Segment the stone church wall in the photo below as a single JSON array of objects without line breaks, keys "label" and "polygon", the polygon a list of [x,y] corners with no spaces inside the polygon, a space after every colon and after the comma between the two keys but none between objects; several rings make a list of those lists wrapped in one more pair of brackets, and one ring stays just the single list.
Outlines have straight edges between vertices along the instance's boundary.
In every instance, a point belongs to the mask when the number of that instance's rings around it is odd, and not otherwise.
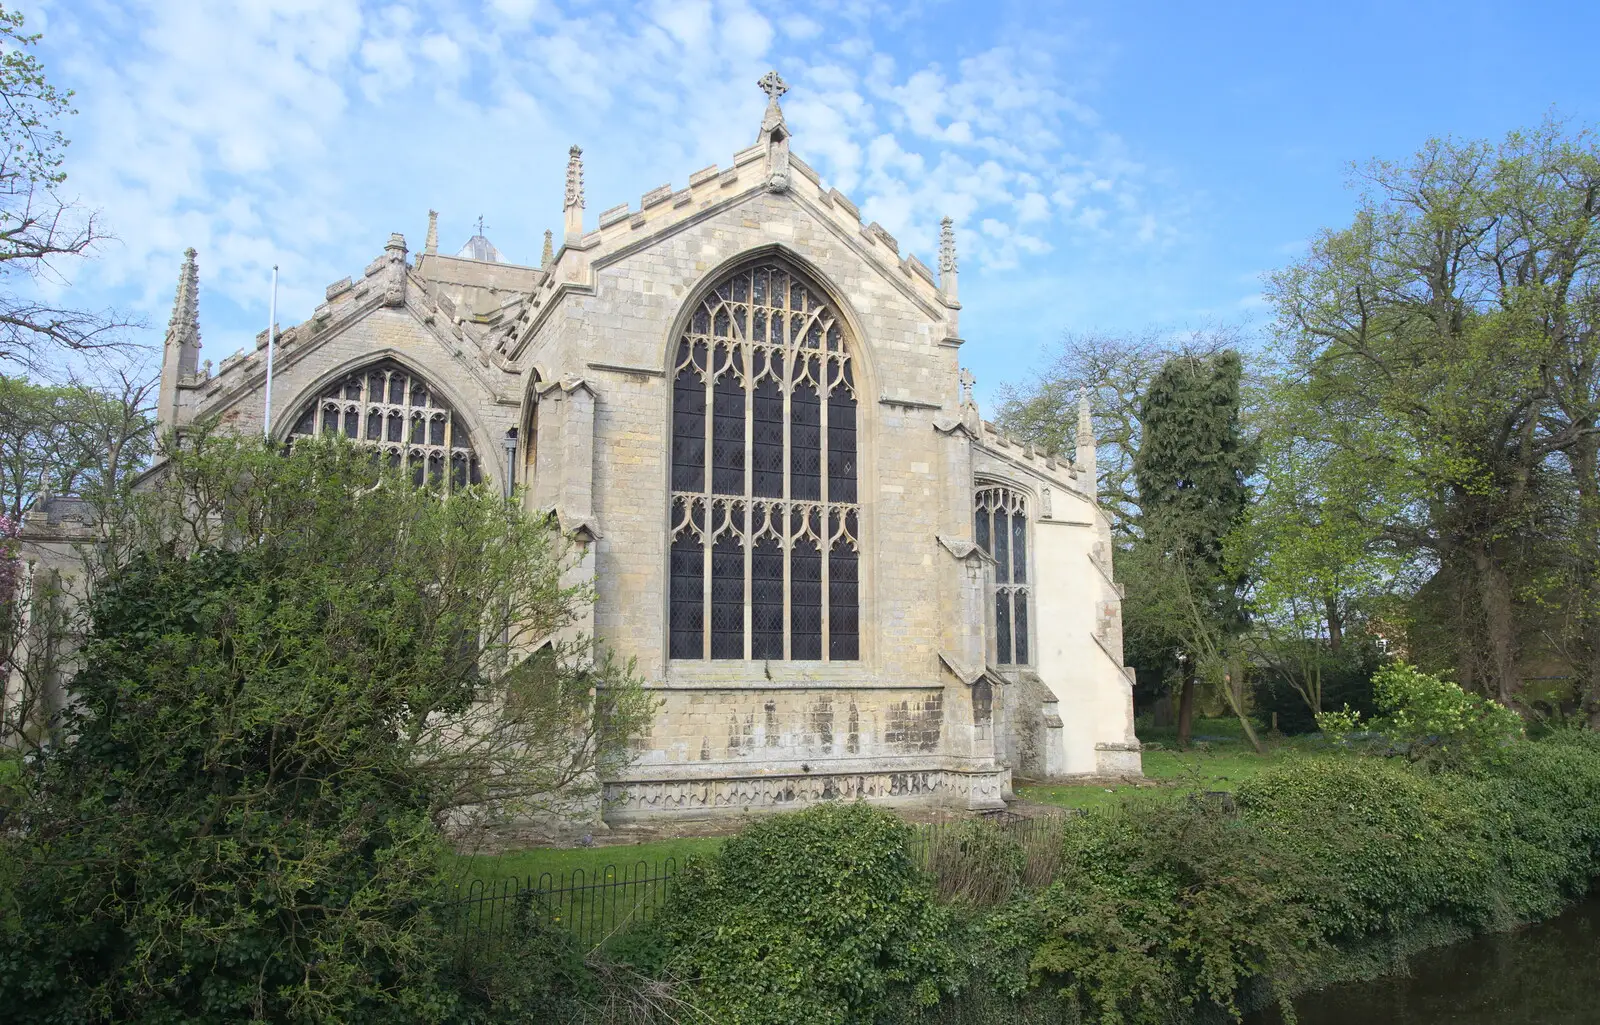
[{"label": "stone church wall", "polygon": [[[1014,769],[1040,775],[1138,771],[1128,680],[1121,669],[1120,592],[1110,579],[1108,531],[1071,464],[1012,443],[982,422],[960,369],[953,236],[947,223],[939,280],[875,223],[862,226],[856,207],[792,154],[774,94],[758,145],[735,155],[733,167],[696,172],[681,191],[666,186],[600,215],[598,229],[583,231],[580,152],[569,157],[565,244],[537,269],[437,255],[435,231],[413,268],[398,234],[359,279],[337,282],[307,322],[284,330],[273,383],[275,436],[286,437],[301,406],[331,381],[378,359],[393,358],[425,377],[467,425],[485,478],[503,482],[506,431],[517,427],[519,477],[529,514],[551,513],[585,546],[573,573],[593,578],[598,601],[580,628],[635,666],[663,703],[630,768],[605,784],[605,817],[614,823],[681,815],[722,815],[841,798],[999,808]],[[689,304],[727,272],[756,257],[783,260],[827,292],[845,327],[856,387],[860,658],[849,662],[668,659],[668,559],[673,355]],[[1033,657],[1025,665],[993,665],[995,562],[974,542],[974,488],[1001,481],[1029,495]],[[179,425],[215,415],[229,430],[261,431],[265,354],[261,349],[225,359],[215,375],[186,371],[198,349],[191,252],[173,323],[168,348],[176,399],[163,416]]]}]

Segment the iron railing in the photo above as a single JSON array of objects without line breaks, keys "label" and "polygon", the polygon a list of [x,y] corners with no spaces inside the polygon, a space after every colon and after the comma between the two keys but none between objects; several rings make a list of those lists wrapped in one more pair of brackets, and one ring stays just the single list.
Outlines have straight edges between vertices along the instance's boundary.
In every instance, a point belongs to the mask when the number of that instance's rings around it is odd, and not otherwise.
[{"label": "iron railing", "polygon": [[[682,865],[677,857],[657,861],[605,866],[592,871],[578,869],[535,876],[480,879],[451,887],[439,906],[447,924],[463,937],[463,950],[493,945],[525,934],[536,925],[567,932],[586,950],[654,915],[674,891]],[[1026,847],[1051,844],[1058,837],[1065,816],[1026,817],[1004,812],[985,817],[997,828]],[[946,820],[916,825],[909,852],[920,867],[930,868],[942,838],[962,820]]]},{"label": "iron railing", "polygon": [[678,859],[605,866],[591,872],[583,869],[525,877],[478,879],[451,888],[441,905],[448,925],[476,944],[495,944],[524,934],[536,925],[567,932],[584,948],[592,948],[638,921],[647,920],[666,900],[680,870]]}]

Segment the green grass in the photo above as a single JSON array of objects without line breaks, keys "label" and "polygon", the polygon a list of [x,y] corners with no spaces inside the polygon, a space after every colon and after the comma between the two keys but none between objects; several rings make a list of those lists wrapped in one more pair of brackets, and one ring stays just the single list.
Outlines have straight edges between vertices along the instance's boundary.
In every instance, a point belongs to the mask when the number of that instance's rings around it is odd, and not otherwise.
[{"label": "green grass", "polygon": [[[1266,753],[1258,756],[1249,747],[1236,719],[1197,719],[1189,751],[1175,751],[1175,729],[1147,729],[1139,731],[1146,747],[1143,757],[1145,780],[1131,785],[1080,784],[1018,785],[1017,794],[1025,800],[1069,809],[1093,809],[1117,804],[1131,794],[1143,799],[1170,800],[1198,791],[1232,790],[1241,782],[1284,762],[1328,749],[1321,736],[1265,739]],[[457,878],[495,880],[511,877],[536,880],[546,872],[556,879],[581,869],[591,881],[612,865],[620,872],[632,873],[640,860],[652,867],[673,857],[680,867],[687,857],[712,855],[724,837],[685,837],[636,844],[579,848],[536,848],[491,855],[465,855],[454,860]]]},{"label": "green grass", "polygon": [[635,873],[639,862],[645,862],[649,870],[671,858],[681,867],[687,857],[710,855],[721,843],[724,837],[700,837],[696,838],[679,838],[645,843],[581,848],[535,848],[492,855],[464,855],[456,858],[452,874],[464,879],[496,880],[510,877],[537,880],[542,874],[549,873],[554,880],[565,874],[570,879],[577,870],[582,870],[587,880],[597,879],[610,866],[624,873]]},{"label": "green grass", "polygon": [[1196,721],[1189,751],[1175,751],[1175,729],[1140,731],[1147,748],[1143,755],[1144,782],[1130,785],[1081,784],[1023,785],[1017,787],[1018,796],[1029,801],[1072,809],[1089,809],[1114,805],[1131,793],[1157,800],[1172,799],[1199,791],[1232,790],[1240,783],[1271,768],[1314,752],[1327,753],[1326,741],[1319,736],[1267,739],[1262,737],[1266,753],[1259,755],[1251,750],[1236,719],[1205,719]]}]

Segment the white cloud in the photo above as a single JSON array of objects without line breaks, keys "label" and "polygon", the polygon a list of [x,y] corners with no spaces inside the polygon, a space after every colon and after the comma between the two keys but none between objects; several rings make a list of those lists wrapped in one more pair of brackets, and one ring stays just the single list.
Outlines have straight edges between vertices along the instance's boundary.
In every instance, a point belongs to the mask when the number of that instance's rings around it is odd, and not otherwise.
[{"label": "white cloud", "polygon": [[421,40],[420,49],[421,53],[445,72],[453,74],[459,72],[462,59],[461,46],[448,36],[436,33],[427,35]]},{"label": "white cloud", "polygon": [[463,238],[480,212],[497,244],[514,259],[536,260],[543,229],[557,226],[566,146],[585,147],[590,214],[715,162],[753,141],[764,101],[753,83],[775,65],[791,83],[784,105],[799,155],[929,263],[941,215],[955,218],[967,280],[1083,245],[1159,246],[1172,237],[1177,213],[1148,171],[1078,94],[1039,37],[955,40],[945,61],[910,60],[900,38],[919,24],[889,5],[818,9],[771,19],[745,0],[647,0],[639,10],[556,0],[454,0],[376,6],[356,0],[221,0],[203,5],[144,0],[89,8],[97,0],[49,0],[47,59],[79,93],[69,170],[86,204],[101,211],[123,242],[79,276],[86,293],[114,296],[162,325],[181,249],[199,247],[208,357],[248,341],[264,318],[265,277],[274,261],[284,268],[284,322],[309,314],[325,284],[361,268],[396,228],[418,246],[426,209],[440,209],[444,245]]}]

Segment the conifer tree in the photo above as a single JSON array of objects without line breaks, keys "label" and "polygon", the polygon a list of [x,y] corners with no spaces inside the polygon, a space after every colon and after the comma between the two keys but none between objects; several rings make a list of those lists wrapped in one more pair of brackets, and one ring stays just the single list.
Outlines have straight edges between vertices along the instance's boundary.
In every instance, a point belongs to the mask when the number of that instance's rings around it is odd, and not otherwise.
[{"label": "conifer tree", "polygon": [[1207,356],[1182,355],[1168,360],[1152,381],[1141,404],[1142,443],[1133,463],[1140,496],[1139,535],[1134,559],[1150,571],[1141,573],[1147,593],[1131,595],[1134,615],[1162,625],[1185,654],[1178,740],[1187,743],[1192,721],[1193,690],[1196,673],[1218,682],[1254,745],[1256,740],[1243,712],[1241,672],[1231,666],[1233,643],[1245,625],[1240,580],[1227,569],[1223,542],[1242,517],[1249,497],[1246,482],[1255,466],[1254,446],[1242,436],[1239,413],[1242,364],[1236,351],[1226,350]]}]

